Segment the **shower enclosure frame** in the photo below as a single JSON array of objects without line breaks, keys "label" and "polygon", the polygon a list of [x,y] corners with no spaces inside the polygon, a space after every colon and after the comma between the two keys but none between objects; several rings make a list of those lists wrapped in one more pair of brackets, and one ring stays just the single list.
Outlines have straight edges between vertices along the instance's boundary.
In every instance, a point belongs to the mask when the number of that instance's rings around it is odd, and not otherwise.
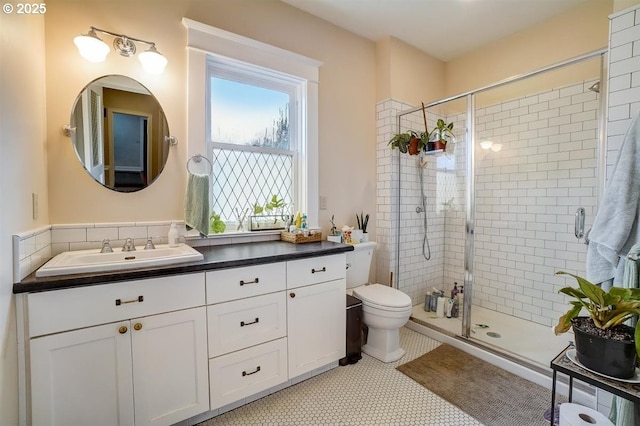
[{"label": "shower enclosure frame", "polygon": [[[466,98],[466,134],[464,139],[466,144],[465,211],[464,276],[463,312],[461,336],[468,339],[471,334],[471,320],[473,279],[475,204],[475,144],[476,140],[475,123],[476,119],[475,108],[476,94],[551,71],[556,70],[588,60],[600,57],[600,93],[598,111],[598,138],[596,154],[596,178],[597,196],[596,205],[602,194],[605,182],[606,152],[606,118],[607,96],[605,96],[607,85],[607,71],[604,66],[608,48],[602,48],[579,56],[529,72],[510,77],[491,84],[464,93],[400,112],[396,117],[397,133],[401,131],[401,121],[404,116],[429,108],[444,104],[448,102]],[[396,283],[400,283],[400,226],[396,226],[396,251],[397,255],[395,261]],[[397,213],[397,223],[400,223],[401,205],[401,197],[398,193],[396,209]],[[398,180],[401,175],[402,162],[398,160],[397,164]]]}]

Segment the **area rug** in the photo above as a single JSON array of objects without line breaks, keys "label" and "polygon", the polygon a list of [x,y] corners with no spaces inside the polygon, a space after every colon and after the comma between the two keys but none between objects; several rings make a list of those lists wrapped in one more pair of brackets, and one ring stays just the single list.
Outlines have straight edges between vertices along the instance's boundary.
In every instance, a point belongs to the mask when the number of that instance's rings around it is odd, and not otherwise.
[{"label": "area rug", "polygon": [[397,369],[423,386],[484,424],[490,426],[529,426],[550,424],[543,419],[544,411],[550,407],[551,391],[547,389],[446,344],[442,345],[414,360],[399,366]]}]

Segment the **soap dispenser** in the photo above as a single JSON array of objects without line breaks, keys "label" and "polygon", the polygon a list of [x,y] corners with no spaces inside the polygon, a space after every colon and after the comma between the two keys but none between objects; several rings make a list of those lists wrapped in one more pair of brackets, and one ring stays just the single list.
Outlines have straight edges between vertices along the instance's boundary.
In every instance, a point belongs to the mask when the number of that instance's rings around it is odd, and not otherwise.
[{"label": "soap dispenser", "polygon": [[168,234],[168,241],[169,247],[178,247],[179,243],[179,234],[175,221],[172,221]]}]

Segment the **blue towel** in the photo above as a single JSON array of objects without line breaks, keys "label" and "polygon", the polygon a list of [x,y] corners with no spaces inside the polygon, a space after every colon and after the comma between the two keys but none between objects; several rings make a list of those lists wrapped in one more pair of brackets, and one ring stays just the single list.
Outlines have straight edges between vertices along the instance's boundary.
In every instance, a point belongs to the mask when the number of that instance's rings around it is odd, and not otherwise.
[{"label": "blue towel", "polygon": [[184,212],[186,229],[197,229],[202,236],[207,236],[209,232],[209,176],[189,173],[184,203]]},{"label": "blue towel", "polygon": [[614,285],[621,286],[624,270],[624,264],[619,259],[625,257],[633,245],[640,241],[640,124],[640,116],[635,116],[624,138],[613,173],[607,183],[606,188],[591,230],[589,234],[589,245],[587,253],[586,278],[593,283],[600,283],[612,280]]}]

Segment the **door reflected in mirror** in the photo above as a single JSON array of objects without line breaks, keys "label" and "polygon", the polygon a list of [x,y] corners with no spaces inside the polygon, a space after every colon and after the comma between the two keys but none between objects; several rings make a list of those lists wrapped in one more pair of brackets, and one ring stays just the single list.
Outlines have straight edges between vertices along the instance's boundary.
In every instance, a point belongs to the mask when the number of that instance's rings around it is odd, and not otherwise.
[{"label": "door reflected in mirror", "polygon": [[140,83],[126,76],[108,75],[97,79],[88,84],[77,97],[71,115],[71,127],[76,129],[71,134],[72,142],[79,160],[90,175],[98,182],[108,188],[121,192],[131,192],[140,190],[151,184],[160,174],[165,166],[169,151],[169,131],[165,115],[156,98]]}]

